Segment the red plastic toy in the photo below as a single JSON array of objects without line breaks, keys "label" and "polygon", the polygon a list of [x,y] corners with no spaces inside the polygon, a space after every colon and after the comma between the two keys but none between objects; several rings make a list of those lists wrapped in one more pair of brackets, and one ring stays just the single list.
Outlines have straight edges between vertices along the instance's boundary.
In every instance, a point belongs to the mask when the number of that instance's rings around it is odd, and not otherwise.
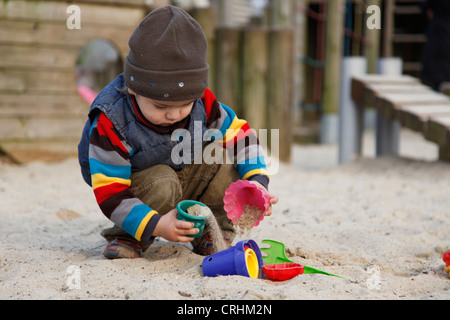
[{"label": "red plastic toy", "polygon": [[268,276],[270,280],[274,280],[283,281],[288,280],[298,275],[303,274],[304,270],[304,266],[297,263],[282,263],[280,264],[271,264],[263,266],[263,270],[264,274]]},{"label": "red plastic toy", "polygon": [[449,275],[450,277],[450,252],[447,252],[443,254],[443,260],[446,264],[445,270]]}]

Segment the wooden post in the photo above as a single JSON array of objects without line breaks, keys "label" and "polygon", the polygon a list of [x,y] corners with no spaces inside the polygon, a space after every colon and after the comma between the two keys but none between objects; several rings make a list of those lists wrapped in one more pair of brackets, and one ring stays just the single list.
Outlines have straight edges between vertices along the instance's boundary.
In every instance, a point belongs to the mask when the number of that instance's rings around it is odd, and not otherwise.
[{"label": "wooden post", "polygon": [[291,0],[269,0],[267,13],[268,17],[269,33],[268,43],[269,47],[268,54],[267,111],[267,122],[269,130],[279,130],[279,141],[268,141],[271,151],[276,150],[273,143],[278,143],[278,152],[279,160],[283,162],[291,162],[291,146],[293,141],[294,89],[294,67],[296,45],[293,20],[295,11],[295,1]]},{"label": "wooden post", "polygon": [[[379,58],[380,48],[380,30],[375,28],[371,29],[365,28],[366,32],[367,44],[366,48],[365,55],[367,59],[367,69],[368,73],[372,74],[377,73],[377,62]],[[381,6],[381,1],[379,0],[371,0],[368,5],[374,5]],[[364,6],[364,12],[366,12],[367,6]],[[364,14],[367,20],[367,13]]]},{"label": "wooden post", "polygon": [[305,72],[304,63],[300,63],[300,58],[306,56],[307,48],[307,19],[306,10],[301,10],[301,8],[307,8],[309,0],[294,0],[292,11],[295,13],[294,17],[294,22],[296,42],[294,61],[295,69],[294,82],[295,86],[294,95],[294,103],[293,126],[300,126],[302,122],[301,102],[304,100],[304,92]]},{"label": "wooden post", "polygon": [[[353,20],[354,27],[353,25],[354,32],[358,35],[362,35],[363,33],[364,28],[366,27],[364,18],[365,14],[363,12],[363,6],[360,0],[354,0],[353,2],[354,22]],[[352,42],[351,55],[353,56],[357,56],[361,55],[362,49],[363,46],[361,42],[357,40],[353,40]]]},{"label": "wooden post", "polygon": [[229,26],[230,17],[231,13],[231,9],[230,7],[231,1],[229,0],[217,0],[218,10],[219,15],[218,16],[218,22],[221,27]]},{"label": "wooden post", "polygon": [[[294,60],[293,56],[294,50],[294,32],[292,28],[281,28],[279,29],[273,29],[269,31],[269,51],[268,56],[269,60],[268,99],[268,129],[275,129],[279,130],[279,160],[283,162],[291,162],[292,127],[293,93],[293,66]],[[273,143],[278,143],[275,141],[271,141],[271,149],[273,149]]]},{"label": "wooden post", "polygon": [[321,129],[321,141],[325,143],[337,142],[337,114],[339,109],[340,69],[342,54],[343,32],[343,22],[345,10],[345,0],[328,0],[327,4],[326,35],[326,50],[325,59],[324,82],[323,111]]},{"label": "wooden post", "polygon": [[237,28],[221,27],[216,28],[215,63],[215,93],[218,99],[218,100],[231,107],[236,112],[238,116],[242,117],[242,109],[240,105],[241,95],[240,57],[241,53],[241,30]]},{"label": "wooden post", "polygon": [[385,16],[383,25],[384,41],[382,55],[384,57],[391,57],[392,55],[392,41],[394,29],[394,1],[396,0],[385,0],[385,8],[384,13],[385,11]]},{"label": "wooden post", "polygon": [[293,25],[293,17],[295,12],[293,6],[292,0],[269,0],[268,4],[269,8],[269,14],[268,19],[270,27],[289,27]]},{"label": "wooden post", "polygon": [[243,31],[242,74],[242,101],[243,117],[247,120],[251,127],[256,130],[263,129],[267,129],[267,114],[266,110],[267,98],[267,85],[268,59],[267,55],[268,41],[268,30],[264,28],[248,28]]},{"label": "wooden post", "polygon": [[208,62],[210,66],[209,77],[209,88],[215,93],[215,87],[214,89],[215,81],[215,35],[216,35],[215,31],[217,26],[218,20],[218,14],[217,10],[211,7],[212,8],[196,9],[192,10],[190,13],[194,19],[196,19],[201,26],[206,37],[208,42],[208,51],[207,56]]}]

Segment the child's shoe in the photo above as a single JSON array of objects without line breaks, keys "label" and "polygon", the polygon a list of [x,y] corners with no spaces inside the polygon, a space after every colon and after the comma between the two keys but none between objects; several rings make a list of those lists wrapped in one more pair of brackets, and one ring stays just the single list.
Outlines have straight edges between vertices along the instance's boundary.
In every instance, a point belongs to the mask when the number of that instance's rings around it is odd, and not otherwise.
[{"label": "child's shoe", "polygon": [[117,237],[109,243],[106,247],[104,251],[104,256],[109,259],[133,259],[142,257],[144,250],[141,244],[139,244],[136,240],[128,238]]}]

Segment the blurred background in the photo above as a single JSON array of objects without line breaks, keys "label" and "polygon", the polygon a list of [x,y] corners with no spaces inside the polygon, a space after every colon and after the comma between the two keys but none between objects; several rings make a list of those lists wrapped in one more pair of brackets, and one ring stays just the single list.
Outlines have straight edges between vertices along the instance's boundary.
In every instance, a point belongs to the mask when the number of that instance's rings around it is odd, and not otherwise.
[{"label": "blurred background", "polygon": [[[426,51],[430,36],[427,31],[434,16],[432,2],[450,3],[446,0],[425,1],[421,0],[174,0],[119,0],[39,1],[10,0],[0,2],[0,153],[19,163],[34,160],[56,160],[77,154],[77,146],[90,104],[97,93],[123,71],[123,61],[128,51],[128,38],[143,17],[155,8],[169,4],[180,6],[191,14],[201,24],[209,42],[210,86],[220,101],[230,106],[255,129],[278,129],[280,137],[280,160],[287,162],[291,161],[291,145],[298,143],[336,143],[337,130],[322,118],[337,116],[339,107],[339,67],[343,56],[361,56],[367,58],[367,73],[377,73],[377,61],[381,58],[397,57],[401,59],[403,73],[420,79],[437,90],[447,91],[449,79],[443,70],[447,67],[438,67],[439,76],[436,80],[430,72],[423,72],[428,63]],[[74,4],[80,8],[80,29],[68,28],[69,19],[76,19],[67,9]]]}]

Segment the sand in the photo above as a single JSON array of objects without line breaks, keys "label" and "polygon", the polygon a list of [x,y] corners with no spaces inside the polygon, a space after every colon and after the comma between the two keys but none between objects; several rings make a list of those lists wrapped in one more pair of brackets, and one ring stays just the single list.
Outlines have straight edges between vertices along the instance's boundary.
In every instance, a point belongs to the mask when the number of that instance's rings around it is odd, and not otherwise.
[{"label": "sand", "polygon": [[102,229],[111,225],[97,207],[92,191],[82,181],[76,158],[54,163],[33,162],[20,167],[0,162],[0,299],[182,299],[191,300],[214,299],[274,300],[285,299],[433,299],[450,300],[450,278],[444,271],[443,252],[450,249],[450,164],[436,161],[437,148],[414,135],[409,134],[403,139],[401,157],[373,158],[370,142],[364,158],[341,166],[336,165],[336,146],[295,146],[293,164],[282,164],[279,171],[273,178],[269,190],[279,196],[279,204],[273,207],[273,215],[266,218],[249,234],[259,245],[264,238],[285,242],[288,257],[294,261],[344,276],[343,279],[316,274],[299,276],[287,281],[279,282],[235,276],[204,278],[201,271],[202,257],[192,253],[190,246],[168,242],[158,239],[142,258],[133,260],[108,260],[101,255],[106,243],[99,233]]},{"label": "sand", "polygon": [[254,225],[261,217],[262,214],[264,214],[263,210],[259,208],[256,206],[248,205],[244,205],[243,208],[243,212],[242,214],[239,218],[234,225],[238,230],[247,231],[251,229]]},{"label": "sand", "polygon": [[205,232],[209,233],[215,244],[214,249],[214,253],[216,253],[227,249],[228,247],[226,243],[223,235],[219,225],[210,208],[208,207],[196,204],[187,209],[188,214],[195,216],[206,216],[208,217],[205,223]]}]

